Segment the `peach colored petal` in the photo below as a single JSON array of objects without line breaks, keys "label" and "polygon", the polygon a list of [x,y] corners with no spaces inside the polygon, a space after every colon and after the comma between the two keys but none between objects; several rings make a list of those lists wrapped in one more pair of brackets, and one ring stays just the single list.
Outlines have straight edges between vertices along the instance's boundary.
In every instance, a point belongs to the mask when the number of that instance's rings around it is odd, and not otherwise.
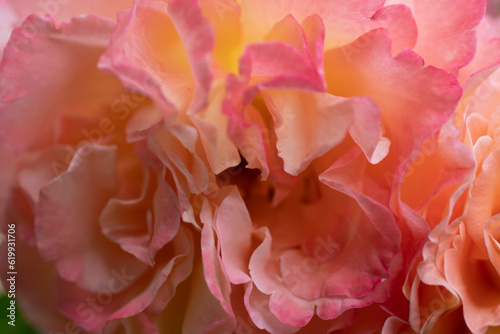
[{"label": "peach colored petal", "polygon": [[[30,16],[21,27],[15,30],[5,50],[4,57],[0,66],[0,75],[2,79],[0,86],[0,136],[7,145],[18,150],[41,147],[53,142],[55,136],[54,121],[67,114],[78,115],[96,115],[103,106],[110,105],[113,99],[121,90],[119,82],[110,75],[96,69],[97,60],[108,43],[114,28],[113,21],[95,16],[77,17],[57,28],[53,19],[36,16]],[[40,81],[52,83],[49,85],[40,85]],[[39,28],[34,31],[30,30],[33,25]],[[71,89],[67,87],[78,87],[78,89]]]},{"label": "peach colored petal", "polygon": [[240,20],[240,7],[237,0],[200,0],[200,5],[202,9],[203,16],[207,18],[213,26],[215,37],[215,43],[213,53],[213,58],[220,69],[222,73],[216,74],[216,76],[223,75],[227,73],[237,73],[238,69],[238,59],[244,46],[242,38],[242,32]]},{"label": "peach colored petal", "polygon": [[453,248],[450,248],[445,254],[445,263],[444,267],[447,280],[457,292],[462,300],[464,316],[466,322],[471,331],[475,333],[485,333],[489,326],[496,326],[500,325],[499,319],[500,309],[500,294],[498,288],[500,285],[500,279],[496,271],[489,258],[483,258],[479,256],[474,256],[474,245],[472,240],[468,235],[465,225],[461,223],[459,234],[453,239]]},{"label": "peach colored petal", "polygon": [[[461,301],[458,296],[448,283],[446,283],[442,273],[438,273],[436,270],[430,269],[430,271],[425,273],[427,279],[435,279],[434,284],[444,282],[447,286],[437,285],[428,285],[419,280],[419,276],[416,276],[411,286],[410,307],[410,315],[409,322],[417,333],[419,329],[426,330],[437,330],[438,327],[443,325],[452,328],[458,328],[463,324],[458,321],[454,324],[448,322],[446,318],[452,318],[458,314],[459,319],[462,316],[460,310]],[[438,277],[431,277],[436,275]]]},{"label": "peach colored petal", "polygon": [[252,223],[244,202],[237,188],[233,187],[218,207],[216,215],[216,221],[217,235],[221,249],[221,261],[227,276],[231,283],[236,284],[241,284],[250,281],[248,269],[247,257],[250,251],[252,231]]},{"label": "peach colored petal", "polygon": [[[401,195],[404,202],[417,210],[425,205],[429,211],[432,205],[426,205],[440,190],[450,185],[454,185],[466,180],[473,174],[475,166],[475,162],[471,153],[467,146],[458,139],[460,133],[452,123],[448,122],[440,131],[439,135],[436,135],[428,139],[423,145],[422,150],[410,167],[406,175],[402,186]],[[435,205],[442,207],[434,209],[443,211],[447,208],[440,202]],[[425,185],[421,182],[424,178],[426,180]]]},{"label": "peach colored petal", "polygon": [[[328,87],[328,92],[335,95],[347,97],[361,95],[368,95],[380,106],[384,135],[392,142],[388,157],[379,169],[392,170],[398,170],[393,164],[404,164],[400,171],[406,171],[405,166],[416,157],[423,142],[439,130],[452,114],[460,97],[461,89],[456,79],[451,75],[441,70],[432,67],[424,68],[422,59],[416,54],[410,50],[403,51],[393,58],[390,51],[391,43],[387,32],[383,29],[378,29],[370,32],[362,37],[366,42],[362,51],[347,58],[340,48],[329,50],[325,56],[325,71]],[[397,182],[402,175],[397,176],[393,182]]]},{"label": "peach colored petal", "polygon": [[297,175],[307,167],[312,160],[322,155],[340,143],[345,137],[353,120],[354,109],[356,105],[361,105],[362,101],[345,99],[326,94],[301,92],[288,90],[266,90],[263,95],[270,113],[273,118],[274,128],[277,138],[278,155],[284,160],[284,170],[293,175]]},{"label": "peach colored petal", "polygon": [[[341,159],[319,176],[320,181],[337,190],[342,192],[356,200],[363,213],[357,215],[359,225],[356,239],[351,241],[352,250],[347,253],[359,255],[356,264],[352,263],[352,268],[342,268],[347,271],[344,278],[341,272],[340,274],[346,282],[341,286],[346,287],[350,286],[349,277],[356,277],[364,283],[352,286],[351,292],[335,293],[349,296],[354,298],[364,296],[373,291],[382,279],[389,278],[389,273],[395,274],[399,269],[394,261],[399,248],[399,242],[401,235],[393,215],[388,209],[364,194],[358,192],[355,169],[348,159]],[[363,250],[368,245],[373,245],[373,249],[367,255]],[[354,275],[347,274],[352,270],[358,274]],[[364,287],[368,290],[356,290]],[[368,272],[370,276],[365,276]]]},{"label": "peach colored petal", "polygon": [[481,171],[476,177],[473,184],[471,195],[468,206],[468,210],[464,220],[468,233],[479,249],[486,251],[484,243],[484,233],[483,229],[486,221],[500,212],[500,202],[499,198],[500,180],[500,150],[498,149],[490,153],[481,165]]},{"label": "peach colored petal", "polygon": [[[328,94],[310,93],[295,91],[267,90],[262,92],[267,107],[273,119],[274,128],[277,138],[278,155],[284,160],[284,170],[292,175],[296,175],[304,170],[312,160],[321,156],[343,141],[348,131],[355,142],[361,147],[368,159],[372,159],[379,144],[380,134],[380,111],[377,105],[368,98],[357,98],[345,99]],[[375,160],[384,158],[384,152],[380,152]]]},{"label": "peach colored petal", "polygon": [[[119,12],[118,24],[109,47],[106,52],[100,60],[99,67],[116,75],[126,87],[148,96],[159,106],[167,121],[179,111],[188,111],[192,113],[197,113],[206,106],[212,78],[209,60],[209,55],[213,47],[213,31],[209,22],[201,16],[201,10],[196,0],[181,1],[177,0],[172,1],[167,4],[160,1],[141,0],[135,2],[133,9]],[[194,20],[197,25],[191,25]]]},{"label": "peach colored petal", "polygon": [[[359,221],[359,228],[351,227],[351,233],[360,234],[364,237],[354,238],[343,247],[346,251],[321,264],[315,257],[311,264],[313,254],[306,258],[294,245],[304,239],[303,232],[298,231],[298,240],[294,240],[295,232],[288,227],[296,224],[293,220],[278,215],[269,217],[271,229],[264,228],[260,233],[262,242],[255,250],[250,259],[249,268],[255,286],[264,294],[271,295],[270,310],[282,322],[295,326],[303,326],[311,320],[314,308],[321,319],[334,319],[348,309],[367,306],[375,301],[382,302],[388,298],[389,284],[381,284],[381,277],[388,277],[388,268],[397,249],[394,244],[384,241],[383,251],[388,253],[376,259],[371,257],[373,249],[368,254],[360,250],[360,247],[366,250],[366,245],[374,241],[370,236],[372,232],[379,235],[376,239],[380,240],[379,234],[366,224],[365,216],[353,215],[352,220]],[[381,235],[390,235],[393,242],[399,238],[390,231],[397,231],[394,219],[390,213],[377,210],[369,201],[359,200],[368,215],[377,222],[376,226],[386,225]],[[301,248],[305,252],[312,247],[309,252],[317,252],[312,239],[310,247],[307,241],[303,241]],[[296,213],[289,209],[291,216],[301,216],[300,222],[307,218],[305,209]],[[354,262],[341,254],[356,254],[361,256]],[[287,223],[282,231],[277,227],[279,218]],[[393,228],[386,226],[388,219],[393,219]],[[399,272],[399,266],[393,265],[394,275]],[[331,218],[325,216],[316,220],[320,222]],[[273,262],[278,255],[279,265]],[[329,239],[325,242],[329,245],[334,241]],[[282,250],[281,253],[274,255],[275,250]],[[315,264],[320,268],[309,267]],[[343,203],[344,211],[348,206]],[[308,284],[300,284],[307,280]]]},{"label": "peach colored petal", "polygon": [[135,142],[147,138],[147,132],[157,125],[162,123],[162,113],[154,106],[149,106],[151,107],[142,108],[138,110],[128,119],[126,127],[127,142]]},{"label": "peach colored petal", "polygon": [[498,235],[500,224],[500,214],[496,214],[485,223],[484,230],[484,238],[486,247],[488,252],[489,258],[498,275],[500,276],[500,244]]}]

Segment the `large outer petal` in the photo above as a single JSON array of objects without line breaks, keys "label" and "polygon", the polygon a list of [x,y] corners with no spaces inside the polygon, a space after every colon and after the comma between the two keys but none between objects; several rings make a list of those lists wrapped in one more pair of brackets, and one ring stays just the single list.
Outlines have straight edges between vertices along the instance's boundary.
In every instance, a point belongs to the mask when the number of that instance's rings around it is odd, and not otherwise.
[{"label": "large outer petal", "polygon": [[380,136],[380,111],[377,105],[368,98],[361,97],[346,99],[323,93],[313,93],[283,90],[269,90],[263,92],[267,107],[273,118],[274,128],[277,138],[278,155],[284,160],[284,170],[292,175],[296,175],[304,170],[314,159],[319,157],[343,141],[348,131],[370,160],[373,156]]},{"label": "large outer petal", "polygon": [[5,50],[4,57],[0,66],[0,75],[2,79],[0,86],[0,136],[9,147],[19,150],[41,147],[53,142],[55,135],[55,120],[64,115],[96,115],[103,108],[108,107],[121,90],[119,82],[110,75],[98,70],[96,66],[99,57],[108,43],[114,28],[114,21],[94,16],[78,17],[57,27],[53,19],[36,16],[30,16],[22,27],[15,30]]}]

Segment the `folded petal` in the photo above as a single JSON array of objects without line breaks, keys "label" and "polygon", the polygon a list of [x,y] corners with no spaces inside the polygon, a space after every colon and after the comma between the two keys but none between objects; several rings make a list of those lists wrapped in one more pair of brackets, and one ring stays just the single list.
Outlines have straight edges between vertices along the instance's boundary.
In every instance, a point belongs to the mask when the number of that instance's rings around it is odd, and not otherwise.
[{"label": "folded petal", "polygon": [[[119,12],[118,24],[109,47],[101,59],[99,67],[117,76],[127,88],[138,91],[152,99],[160,108],[166,120],[174,116],[176,112],[189,110],[192,114],[198,112],[206,106],[212,78],[209,60],[209,56],[214,44],[213,30],[209,22],[203,18],[198,4],[196,0],[182,1],[176,0],[166,3],[159,1],[142,0],[136,1],[132,9]],[[194,26],[191,22],[198,22]]]},{"label": "folded petal", "polygon": [[130,262],[121,264],[115,263],[110,272],[110,278],[104,282],[108,284],[96,293],[79,289],[69,282],[61,280],[57,283],[57,290],[58,305],[62,313],[74,321],[84,329],[92,331],[101,331],[106,324],[115,319],[127,318],[139,314],[149,306],[154,310],[163,309],[168,301],[172,296],[176,286],[188,277],[191,271],[193,258],[193,245],[192,234],[188,228],[182,226],[173,241],[160,251],[159,260],[153,269],[145,271],[137,271]]},{"label": "folded petal", "polygon": [[35,229],[37,240],[37,246],[43,259],[54,262],[56,267],[63,278],[91,291],[97,291],[112,278],[110,270],[114,265],[127,264],[138,270],[144,269],[145,266],[123,251],[116,245],[102,236],[99,225],[99,215],[102,210],[115,191],[116,183],[115,167],[116,149],[94,145],[82,147],[74,157],[68,170],[57,177],[41,189],[39,201],[36,208]]},{"label": "folded petal", "polygon": [[216,236],[214,216],[214,209],[208,200],[204,198],[200,218],[203,224],[203,228],[201,234],[201,248],[205,278],[208,288],[215,298],[219,300],[224,310],[229,314],[234,314],[232,310],[230,298],[231,289],[231,285],[225,274],[220,257],[220,246],[216,241]]},{"label": "folded petal", "polygon": [[224,88],[221,82],[216,82],[212,91],[209,105],[202,111],[197,114],[192,116],[191,120],[198,130],[203,147],[204,147],[208,162],[212,170],[215,174],[219,174],[228,168],[238,165],[240,158],[238,151],[235,145],[229,138],[227,129],[228,125],[228,116],[222,113],[222,105],[225,94]]},{"label": "folded petal", "polygon": [[278,155],[284,160],[284,170],[292,175],[296,175],[303,171],[310,163],[314,159],[322,155],[342,141],[346,136],[353,119],[355,101],[336,97],[328,94],[299,92],[290,90],[266,90],[263,95],[270,113],[273,118],[274,128],[277,138]]},{"label": "folded petal", "polygon": [[[488,258],[481,258],[473,257],[467,254],[474,253],[474,244],[471,238],[467,234],[465,225],[461,224],[459,234],[453,239],[453,247],[446,251],[444,258],[444,269],[447,280],[459,295],[463,304],[463,312],[466,323],[472,332],[485,333],[489,326],[496,326],[500,325],[499,319],[500,309],[500,295],[499,291],[500,281],[499,275]],[[498,217],[495,217],[494,220],[498,221]]]},{"label": "folded petal", "polygon": [[267,331],[270,333],[295,333],[299,331],[300,327],[292,326],[277,319],[271,311],[269,307],[269,295],[264,294],[261,292],[250,283],[245,292],[245,306],[254,324],[259,328]]},{"label": "folded petal", "polygon": [[340,48],[329,50],[325,56],[325,70],[328,86],[328,92],[335,95],[347,97],[361,95],[368,95],[377,103],[381,110],[382,126],[384,130],[384,136],[390,140],[391,146],[388,157],[382,164],[379,175],[383,175],[385,171],[397,170],[397,166],[402,164],[405,171],[409,162],[415,159],[424,140],[438,131],[451,116],[460,97],[461,89],[456,79],[450,74],[432,67],[424,68],[422,59],[416,54],[409,50],[405,50],[393,58],[390,51],[391,43],[387,32],[383,29],[376,29],[362,37],[366,42],[362,51],[346,58]]},{"label": "folded petal", "polygon": [[216,219],[217,236],[220,243],[221,251],[221,260],[226,273],[232,284],[241,284],[249,281],[248,265],[246,258],[250,251],[252,234],[252,225],[250,217],[245,205],[237,188],[233,188],[217,209]]}]

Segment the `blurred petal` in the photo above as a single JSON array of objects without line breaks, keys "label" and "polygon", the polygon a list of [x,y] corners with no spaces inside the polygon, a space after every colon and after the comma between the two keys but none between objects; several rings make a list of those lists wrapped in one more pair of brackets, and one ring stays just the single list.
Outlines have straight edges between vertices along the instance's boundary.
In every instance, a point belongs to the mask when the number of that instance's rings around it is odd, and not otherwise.
[{"label": "blurred petal", "polygon": [[95,145],[82,147],[75,156],[68,170],[57,177],[42,188],[39,201],[36,208],[35,227],[38,248],[42,258],[48,261],[54,261],[56,267],[63,278],[91,291],[99,291],[111,278],[110,268],[116,265],[125,265],[134,266],[139,270],[145,266],[137,261],[130,255],[123,253],[119,247],[103,237],[100,232],[99,219],[100,213],[115,190],[116,184],[115,165],[116,149]]},{"label": "blurred petal", "polygon": [[[103,107],[109,106],[122,89],[118,81],[110,75],[98,70],[96,66],[99,57],[108,43],[115,24],[110,20],[94,16],[78,17],[57,27],[52,19],[35,16],[30,16],[21,28],[15,30],[5,50],[4,57],[0,66],[0,75],[2,79],[0,86],[0,136],[8,146],[18,150],[38,148],[53,142],[55,135],[54,121],[67,114],[78,115],[97,115]],[[40,82],[51,82],[42,86]],[[33,26],[38,28],[33,30]]]},{"label": "blurred petal", "polygon": [[49,15],[54,17],[59,22],[68,20],[75,16],[89,14],[93,14],[107,17],[112,19],[116,19],[116,12],[121,9],[132,7],[133,0],[109,0],[104,2],[99,0],[73,1],[69,0],[43,0],[39,1],[35,0],[7,0],[12,6],[19,16],[22,21],[29,15],[35,13],[42,16]]}]

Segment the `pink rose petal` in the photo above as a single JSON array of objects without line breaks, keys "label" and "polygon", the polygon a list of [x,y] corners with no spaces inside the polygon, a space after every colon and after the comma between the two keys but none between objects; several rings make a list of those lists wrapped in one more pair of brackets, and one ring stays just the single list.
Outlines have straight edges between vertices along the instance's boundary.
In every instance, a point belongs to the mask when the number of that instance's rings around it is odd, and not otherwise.
[{"label": "pink rose petal", "polygon": [[[18,150],[38,148],[53,142],[55,136],[54,121],[65,115],[96,115],[104,105],[108,107],[121,90],[119,82],[110,75],[98,70],[96,66],[99,57],[108,43],[115,25],[111,20],[91,15],[72,19],[69,23],[63,23],[58,28],[52,19],[35,16],[30,16],[21,27],[15,30],[5,50],[4,57],[0,66],[0,75],[2,79],[0,86],[0,136],[8,146]],[[40,85],[40,82],[50,82],[50,85]],[[34,25],[37,30],[31,30]]]}]

